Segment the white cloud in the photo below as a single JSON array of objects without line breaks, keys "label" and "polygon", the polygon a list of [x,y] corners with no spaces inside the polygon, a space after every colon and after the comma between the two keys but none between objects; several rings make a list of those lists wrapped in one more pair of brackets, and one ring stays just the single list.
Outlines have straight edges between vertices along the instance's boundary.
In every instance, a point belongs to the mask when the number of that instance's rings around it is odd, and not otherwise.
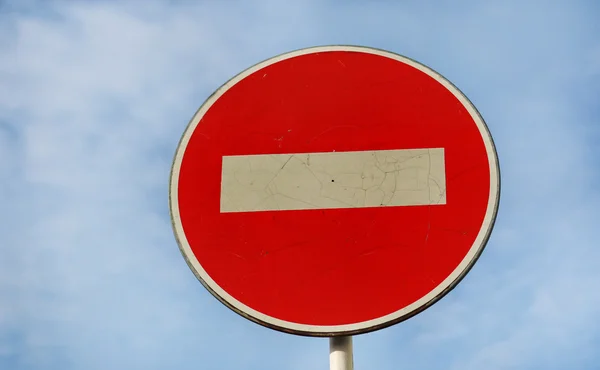
[{"label": "white cloud", "polygon": [[314,44],[363,43],[396,51],[427,63],[454,81],[474,100],[488,122],[497,141],[504,183],[499,221],[488,248],[474,270],[456,290],[431,309],[399,326],[355,339],[357,367],[398,368],[404,365],[432,369],[584,368],[600,332],[594,320],[600,314],[599,273],[596,268],[595,220],[600,217],[594,144],[587,135],[595,119],[581,103],[580,91],[599,91],[585,84],[599,46],[591,30],[595,17],[577,3],[544,5],[536,2],[471,2],[459,8],[410,1],[403,5],[321,2],[201,3],[146,2],[144,8],[133,2],[49,2],[41,16],[36,8],[0,15],[5,31],[0,40],[0,200],[3,205],[0,269],[0,363],[16,369],[121,368],[327,368],[327,341],[289,336],[262,329],[230,312],[208,295],[187,269],[171,235],[166,204],[166,185],[172,153],[187,121],[205,97],[228,78],[248,66],[274,54]]}]

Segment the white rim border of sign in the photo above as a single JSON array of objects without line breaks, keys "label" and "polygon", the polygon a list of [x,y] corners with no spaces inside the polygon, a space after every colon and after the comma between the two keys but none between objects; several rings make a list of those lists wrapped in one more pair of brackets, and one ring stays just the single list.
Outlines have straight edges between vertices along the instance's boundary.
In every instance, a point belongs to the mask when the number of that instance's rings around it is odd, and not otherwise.
[{"label": "white rim border of sign", "polygon": [[[181,252],[191,270],[208,291],[226,306],[247,319],[272,329],[299,335],[325,337],[361,334],[384,328],[405,320],[421,312],[438,301],[454,288],[471,269],[483,251],[492,231],[498,210],[500,193],[500,172],[496,149],[488,128],[479,112],[465,95],[449,81],[431,68],[404,56],[387,51],[370,47],[346,45],[330,45],[305,48],[285,53],[263,61],[245,70],[228,81],[219,88],[202,104],[189,123],[178,145],[171,170],[169,192],[169,201],[173,230]],[[484,141],[490,166],[490,193],[486,213],[480,230],[470,250],[458,266],[444,281],[423,297],[406,307],[390,314],[371,320],[350,324],[327,326],[301,324],[282,320],[266,315],[249,307],[228,294],[208,275],[194,255],[186,238],[181,222],[178,204],[178,184],[181,164],[185,150],[193,133],[201,118],[224,93],[238,82],[255,72],[267,66],[284,60],[302,55],[329,51],[343,51],[367,53],[390,58],[409,65],[427,74],[445,87],[463,104],[475,122]]]}]

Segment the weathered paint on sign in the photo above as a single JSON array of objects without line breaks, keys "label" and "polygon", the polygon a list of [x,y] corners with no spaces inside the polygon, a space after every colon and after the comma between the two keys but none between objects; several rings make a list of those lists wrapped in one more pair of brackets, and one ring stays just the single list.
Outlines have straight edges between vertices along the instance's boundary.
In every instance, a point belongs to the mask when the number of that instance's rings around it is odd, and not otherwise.
[{"label": "weathered paint on sign", "polygon": [[189,266],[204,285],[227,306],[255,322],[291,333],[319,336],[360,333],[375,330],[403,320],[430,306],[456,285],[476,261],[490,236],[498,206],[500,183],[496,151],[486,125],[474,106],[456,87],[434,71],[410,59],[384,51],[360,47],[333,46],[305,49],[281,55],[248,69],[219,88],[196,113],[185,132],[175,156],[170,187],[170,204],[175,234]]}]

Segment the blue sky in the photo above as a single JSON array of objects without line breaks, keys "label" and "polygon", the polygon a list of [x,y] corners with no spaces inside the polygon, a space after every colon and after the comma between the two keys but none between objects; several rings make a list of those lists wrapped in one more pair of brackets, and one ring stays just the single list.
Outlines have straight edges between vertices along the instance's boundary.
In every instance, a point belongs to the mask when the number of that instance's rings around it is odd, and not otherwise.
[{"label": "blue sky", "polygon": [[467,278],[438,304],[414,318],[390,328],[354,338],[356,369],[500,370],[507,369],[599,369],[600,357],[600,250],[596,241],[600,215],[600,124],[600,5],[593,1],[274,1],[235,2],[231,1],[54,1],[0,1],[0,264],[0,369],[307,369],[328,369],[328,340],[287,335],[252,324],[221,305],[196,281],[180,254],[171,231],[167,205],[168,177],[173,153],[187,123],[200,104],[219,85],[248,66],[279,53],[303,47],[326,44],[358,44],[382,48],[414,58],[439,71],[461,88],[480,110],[494,135],[501,164],[503,185],[499,217],[488,248]]}]

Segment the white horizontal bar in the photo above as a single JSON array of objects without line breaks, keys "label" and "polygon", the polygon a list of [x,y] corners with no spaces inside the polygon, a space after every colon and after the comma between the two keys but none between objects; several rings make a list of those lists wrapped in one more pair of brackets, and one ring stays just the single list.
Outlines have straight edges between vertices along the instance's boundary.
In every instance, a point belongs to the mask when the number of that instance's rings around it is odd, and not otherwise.
[{"label": "white horizontal bar", "polygon": [[434,148],[430,149],[414,149],[367,151],[261,155],[223,156],[220,207],[221,213],[259,211],[380,207],[395,206],[440,205],[446,202],[444,148]]}]

